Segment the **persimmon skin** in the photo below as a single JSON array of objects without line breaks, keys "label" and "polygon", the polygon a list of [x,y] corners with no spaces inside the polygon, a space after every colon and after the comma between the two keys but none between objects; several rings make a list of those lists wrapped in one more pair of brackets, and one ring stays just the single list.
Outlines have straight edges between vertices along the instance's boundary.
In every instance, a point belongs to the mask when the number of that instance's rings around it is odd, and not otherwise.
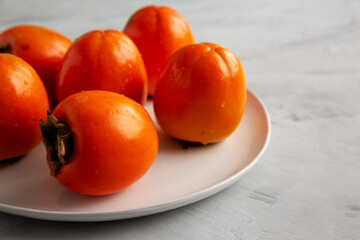
[{"label": "persimmon skin", "polygon": [[11,48],[11,53],[23,59],[33,67],[40,77],[44,84],[48,94],[51,105],[56,105],[57,101],[56,99],[55,84],[57,74],[57,70],[62,61],[65,54],[71,44],[71,40],[59,33],[44,27],[33,25],[19,25],[9,28],[0,34],[0,45],[5,42],[10,44]]},{"label": "persimmon skin", "polygon": [[160,78],[153,98],[154,110],[158,123],[165,132],[171,136],[178,139],[191,142],[200,142],[204,144],[218,142],[223,140],[233,133],[239,124],[243,115],[246,103],[246,83],[242,67],[238,58],[229,50],[215,44],[209,43],[200,43],[184,47],[172,56],[160,74]]},{"label": "persimmon skin", "polygon": [[141,104],[145,104],[147,89],[147,79],[146,70],[141,56],[136,46],[129,37],[125,34],[116,30],[94,30],[83,35],[73,42],[60,67],[56,83],[56,89],[58,101],[61,101],[70,95],[81,91],[92,90],[104,90],[116,92],[127,96]]},{"label": "persimmon skin", "polygon": [[124,29],[124,32],[134,41],[142,55],[146,68],[148,76],[148,94],[152,96],[154,93],[156,84],[158,80],[158,76],[162,68],[170,57],[179,49],[187,45],[195,43],[195,40],[190,27],[186,20],[175,10],[169,7],[163,6],[156,6],[152,5],[143,8],[134,13],[129,20]]},{"label": "persimmon skin", "polygon": [[158,136],[152,120],[147,112],[141,105],[127,97],[116,93],[105,91],[96,90],[77,93],[68,97],[57,106],[53,113],[58,120],[64,122],[70,127],[73,137],[73,146],[72,153],[67,164],[63,165],[56,176],[56,180],[66,188],[74,192],[87,195],[105,195],[114,193],[120,191],[129,186],[141,178],[150,168],[158,152]]},{"label": "persimmon skin", "polygon": [[46,117],[46,112],[49,108],[48,97],[44,85],[35,71],[29,64],[14,55],[1,53],[0,56],[0,141],[0,160],[21,156],[29,152],[40,143],[41,135],[38,126],[40,119]]}]

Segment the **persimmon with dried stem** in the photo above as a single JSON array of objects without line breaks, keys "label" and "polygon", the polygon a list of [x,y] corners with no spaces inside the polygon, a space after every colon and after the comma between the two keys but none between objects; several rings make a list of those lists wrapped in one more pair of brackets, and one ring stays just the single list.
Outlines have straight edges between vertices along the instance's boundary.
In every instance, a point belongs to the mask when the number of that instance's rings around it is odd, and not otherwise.
[{"label": "persimmon with dried stem", "polygon": [[74,192],[87,195],[106,195],[120,191],[139,180],[150,168],[158,152],[158,136],[153,122],[146,110],[138,103],[123,95],[108,91],[93,90],[77,93],[65,98],[55,109],[53,113],[49,112],[48,117],[40,122],[40,127],[47,152],[47,159],[51,174],[64,187]]}]

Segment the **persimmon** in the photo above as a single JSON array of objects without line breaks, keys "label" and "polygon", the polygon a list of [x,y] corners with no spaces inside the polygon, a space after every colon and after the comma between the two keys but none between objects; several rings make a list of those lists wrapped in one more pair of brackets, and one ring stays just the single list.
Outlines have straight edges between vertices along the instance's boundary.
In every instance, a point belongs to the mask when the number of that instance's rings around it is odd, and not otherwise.
[{"label": "persimmon", "polygon": [[191,142],[200,142],[204,144],[217,142],[225,139],[236,129],[240,122],[245,109],[246,99],[246,83],[242,67],[238,58],[229,50],[215,44],[209,43],[200,43],[187,46],[181,49],[171,57],[161,72],[154,96],[153,101],[156,118],[162,129],[171,136],[178,139]]},{"label": "persimmon", "polygon": [[21,59],[11,54],[0,53],[0,142],[0,160],[3,160],[20,156],[26,154],[40,143],[41,137],[38,127],[38,121],[42,118],[46,117],[46,112],[49,108],[49,103],[47,93],[43,84],[35,70],[27,63]]},{"label": "persimmon", "polygon": [[158,76],[163,66],[174,53],[181,48],[187,45],[195,43],[195,40],[189,25],[182,15],[172,8],[164,6],[156,6],[153,5],[142,8],[133,14],[125,26],[124,31],[136,44],[143,58],[148,76],[148,94],[152,96],[154,93],[155,87],[158,80]]},{"label": "persimmon", "polygon": [[70,95],[85,90],[107,90],[123,94],[139,103],[144,104],[147,96],[147,79],[146,70],[141,56],[136,46],[130,38],[125,34],[116,30],[94,30],[83,35],[74,41],[64,58],[59,70],[56,85],[57,99],[61,101]]},{"label": "persimmon", "polygon": [[51,173],[61,185],[74,192],[87,195],[105,195],[115,193],[129,186],[141,178],[148,170],[152,164],[158,152],[158,136],[153,122],[146,110],[138,103],[127,97],[113,92],[97,90],[80,92],[67,97],[56,107],[53,113],[48,112],[48,119],[40,122],[43,141],[47,150],[47,159]]},{"label": "persimmon", "polygon": [[31,25],[19,25],[9,28],[0,34],[0,53],[11,53],[21,58],[31,65],[39,75],[44,84],[48,94],[51,104],[55,106],[57,102],[55,90],[55,85],[57,70],[66,52],[70,46],[71,40],[59,33],[54,31],[54,30],[39,26]]}]

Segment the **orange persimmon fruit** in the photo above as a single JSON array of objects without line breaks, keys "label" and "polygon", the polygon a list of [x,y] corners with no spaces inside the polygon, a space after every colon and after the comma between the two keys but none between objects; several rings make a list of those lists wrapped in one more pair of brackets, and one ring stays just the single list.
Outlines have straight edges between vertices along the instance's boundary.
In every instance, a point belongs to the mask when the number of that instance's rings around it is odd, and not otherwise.
[{"label": "orange persimmon fruit", "polygon": [[84,34],[74,41],[64,58],[59,70],[56,83],[56,90],[59,103],[68,96],[75,93],[88,90],[106,90],[122,94],[142,104],[145,104],[147,93],[147,79],[146,70],[141,56],[136,46],[130,38],[125,34],[116,30],[95,30]]},{"label": "orange persimmon fruit", "polygon": [[59,103],[53,113],[48,112],[48,119],[40,122],[40,127],[44,143],[46,147],[48,164],[52,174],[61,185],[71,191],[86,195],[106,195],[120,191],[137,181],[149,170],[158,152],[158,136],[153,121],[145,109],[138,103],[123,95],[108,91],[94,90],[80,92],[69,96]]},{"label": "orange persimmon fruit", "polygon": [[143,58],[145,64],[148,77],[148,94],[152,96],[154,93],[156,84],[158,80],[158,76],[163,66],[174,53],[181,48],[187,45],[195,43],[195,40],[189,25],[182,15],[175,10],[169,7],[163,6],[157,6],[151,5],[140,9],[131,16],[123,31],[132,39],[137,46]]},{"label": "orange persimmon fruit", "polygon": [[62,61],[65,54],[71,44],[71,40],[59,33],[45,27],[33,25],[19,25],[9,28],[0,34],[0,53],[11,53],[23,59],[33,67],[40,77],[44,84],[48,94],[51,105],[55,105],[57,104],[55,89],[55,83],[57,74],[57,70]]},{"label": "orange persimmon fruit", "polygon": [[40,143],[41,135],[38,126],[39,119],[46,117],[46,112],[49,108],[49,103],[47,93],[43,84],[35,70],[27,63],[18,57],[11,54],[0,53],[0,160],[18,157],[26,154]]},{"label": "orange persimmon fruit", "polygon": [[229,136],[238,126],[242,118],[246,103],[246,83],[242,67],[238,58],[229,50],[215,44],[209,43],[200,43],[187,46],[181,49],[172,56],[163,69],[160,75],[153,99],[154,110],[158,123],[165,132],[171,136],[178,139],[191,142],[200,142],[204,144],[216,142],[223,140]]}]

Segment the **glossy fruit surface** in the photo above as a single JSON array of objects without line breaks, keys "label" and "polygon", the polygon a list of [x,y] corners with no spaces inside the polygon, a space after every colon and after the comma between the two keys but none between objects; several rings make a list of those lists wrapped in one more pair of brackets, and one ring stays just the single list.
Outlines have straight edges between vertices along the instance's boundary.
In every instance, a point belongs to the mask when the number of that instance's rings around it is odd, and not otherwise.
[{"label": "glossy fruit surface", "polygon": [[86,195],[105,195],[117,192],[131,185],[143,176],[151,166],[157,154],[158,148],[158,136],[154,125],[149,115],[141,105],[127,97],[113,92],[95,90],[97,91],[86,91],[74,94],[59,103],[52,115],[47,115],[51,123],[43,121],[41,127],[48,153],[48,161],[51,172],[59,183],[69,190]]},{"label": "glossy fruit surface", "polygon": [[139,10],[132,15],[124,29],[124,32],[134,41],[142,55],[146,68],[148,76],[148,94],[153,95],[160,71],[169,58],[180,48],[196,42],[189,25],[185,19],[174,9],[164,6],[148,6]]},{"label": "glossy fruit surface", "polygon": [[38,125],[40,119],[46,117],[46,112],[49,108],[48,97],[44,85],[35,71],[30,65],[21,59],[11,54],[0,53],[0,160],[16,157],[26,154],[40,143],[41,137]]},{"label": "glossy fruit surface", "polygon": [[61,101],[70,95],[85,90],[107,90],[123,94],[140,103],[144,104],[146,100],[147,84],[147,79],[146,70],[141,56],[136,46],[127,35],[116,30],[108,30],[102,31],[98,30],[94,30],[79,37],[72,45],[67,53],[59,70],[56,85],[57,96],[59,101]]},{"label": "glossy fruit surface", "polygon": [[64,36],[50,29],[39,26],[29,25],[19,25],[14,27],[13,27],[6,30],[0,34],[0,52],[4,52],[11,53],[23,59],[33,67],[40,77],[44,84],[48,94],[51,104],[55,105],[57,101],[56,100],[55,85],[57,70],[66,52],[70,46],[71,40]]},{"label": "glossy fruit surface", "polygon": [[154,109],[158,123],[164,131],[174,138],[191,142],[211,143],[223,140],[231,134],[236,129],[240,122],[245,108],[246,100],[246,85],[243,70],[239,60],[232,52],[218,45],[210,43],[201,43],[187,46],[179,50],[168,62],[161,73],[160,78],[154,96]]}]

